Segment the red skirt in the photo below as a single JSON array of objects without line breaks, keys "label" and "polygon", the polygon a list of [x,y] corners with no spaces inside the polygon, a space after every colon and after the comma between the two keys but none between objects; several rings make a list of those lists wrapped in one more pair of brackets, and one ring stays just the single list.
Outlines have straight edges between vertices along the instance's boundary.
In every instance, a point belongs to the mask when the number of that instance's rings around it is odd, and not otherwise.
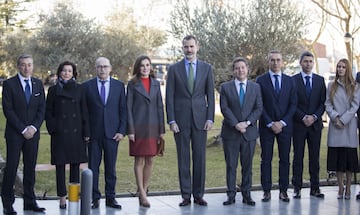
[{"label": "red skirt", "polygon": [[157,152],[157,146],[158,138],[142,138],[144,139],[139,138],[137,139],[134,140],[136,141],[129,141],[129,155],[132,156],[155,156]]}]

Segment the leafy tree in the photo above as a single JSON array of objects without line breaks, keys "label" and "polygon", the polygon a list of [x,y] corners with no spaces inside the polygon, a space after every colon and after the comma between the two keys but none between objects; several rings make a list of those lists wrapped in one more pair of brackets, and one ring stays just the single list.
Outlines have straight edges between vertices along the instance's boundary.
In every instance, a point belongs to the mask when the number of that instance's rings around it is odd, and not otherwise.
[{"label": "leafy tree", "polygon": [[211,63],[215,68],[215,80],[217,87],[222,82],[230,79],[232,73],[228,68],[228,63],[236,56],[243,56],[249,59],[250,64],[253,69],[252,77],[262,73],[267,69],[266,57],[268,52],[273,49],[279,49],[283,54],[285,59],[292,61],[298,56],[300,48],[300,40],[302,36],[302,29],[305,24],[303,21],[304,17],[290,0],[253,0],[246,6],[241,4],[239,8],[232,8],[224,4],[220,4],[216,1],[211,1],[201,8],[195,8],[192,10],[188,1],[179,1],[177,5],[171,14],[171,20],[172,34],[175,38],[180,39],[187,34],[194,34],[199,40],[201,48],[199,52],[199,57]]},{"label": "leafy tree", "polygon": [[40,17],[40,29],[31,39],[29,43],[30,45],[28,49],[33,54],[36,67],[42,75],[48,75],[48,73],[55,73],[58,66],[62,61],[67,60],[73,61],[77,65],[79,74],[79,80],[86,80],[94,74],[94,63],[98,50],[101,48],[102,38],[101,34],[97,25],[94,25],[94,20],[87,19],[80,13],[74,10],[70,3],[58,3],[54,9],[50,16],[42,15]]},{"label": "leafy tree", "polygon": [[[9,64],[7,61],[9,57],[13,57],[10,52],[8,54],[6,47],[11,46],[15,43],[22,43],[23,39],[27,38],[28,31],[26,27],[27,22],[29,17],[22,16],[18,16],[27,10],[26,4],[34,0],[5,0],[0,2],[0,57],[2,60],[0,67],[0,76],[8,77],[9,72],[13,67],[11,61]],[[21,41],[16,41],[12,40],[14,32],[21,32],[23,33],[21,38],[17,38]],[[13,61],[17,57],[10,59]],[[9,34],[11,38],[8,38]]]},{"label": "leafy tree", "polygon": [[132,9],[128,8],[124,8],[121,10],[117,8],[107,18],[108,22],[103,25],[103,30],[106,43],[104,43],[102,54],[106,56],[111,56],[111,60],[113,65],[113,72],[122,80],[127,80],[128,74],[132,72],[132,67],[136,57],[141,54],[146,54],[151,55],[153,50],[165,43],[166,39],[165,32],[146,26],[139,26],[134,18]]}]

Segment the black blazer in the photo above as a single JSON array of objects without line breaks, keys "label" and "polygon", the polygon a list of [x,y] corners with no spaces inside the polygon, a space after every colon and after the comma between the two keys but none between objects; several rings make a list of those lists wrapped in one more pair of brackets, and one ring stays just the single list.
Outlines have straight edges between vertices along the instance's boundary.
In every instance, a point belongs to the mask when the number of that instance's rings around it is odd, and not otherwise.
[{"label": "black blazer", "polygon": [[318,119],[312,126],[316,131],[323,128],[322,116],[325,110],[326,90],[325,82],[323,77],[316,74],[312,74],[312,88],[310,98],[309,100],[306,95],[306,90],[303,78],[300,72],[292,77],[296,85],[298,102],[296,111],[294,117],[294,123],[296,123],[299,129],[298,124],[305,126],[302,121],[305,115],[309,115],[314,114],[316,115]]},{"label": "black blazer", "polygon": [[3,111],[7,121],[6,120],[5,138],[14,141],[19,140],[23,140],[23,136],[21,132],[29,125],[33,125],[37,130],[37,131],[34,135],[35,140],[40,138],[40,128],[44,119],[45,111],[45,97],[43,85],[41,80],[31,77],[32,89],[32,93],[30,99],[29,104],[27,104],[24,91],[18,75],[16,75],[6,80],[5,80],[3,84],[2,101]]}]

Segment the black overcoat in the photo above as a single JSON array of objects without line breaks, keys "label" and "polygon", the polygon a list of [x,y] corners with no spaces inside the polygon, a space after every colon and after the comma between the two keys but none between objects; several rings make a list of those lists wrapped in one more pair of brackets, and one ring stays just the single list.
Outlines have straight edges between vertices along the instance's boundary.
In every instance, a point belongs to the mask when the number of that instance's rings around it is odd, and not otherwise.
[{"label": "black overcoat", "polygon": [[84,141],[84,137],[90,137],[89,124],[89,119],[83,87],[73,81],[71,81],[65,84],[59,83],[49,88],[46,103],[46,115],[45,113],[46,126],[51,137],[51,164],[55,165],[73,163],[82,163],[87,162],[87,146]]}]

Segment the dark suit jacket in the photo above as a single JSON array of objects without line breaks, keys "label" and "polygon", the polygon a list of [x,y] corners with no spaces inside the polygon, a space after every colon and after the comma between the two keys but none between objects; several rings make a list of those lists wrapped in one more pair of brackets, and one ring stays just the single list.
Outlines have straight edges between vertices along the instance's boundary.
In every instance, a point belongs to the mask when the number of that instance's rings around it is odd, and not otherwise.
[{"label": "dark suit jacket", "polygon": [[114,137],[115,133],[120,133],[126,135],[127,114],[126,109],[126,100],[124,84],[121,82],[110,77],[110,84],[109,93],[106,105],[102,104],[101,98],[99,94],[97,83],[97,78],[93,78],[83,84],[85,91],[88,109],[89,113],[90,129],[90,138],[95,139],[102,138],[105,132],[106,138],[111,139]]},{"label": "dark suit jacket", "polygon": [[278,121],[282,120],[288,125],[283,128],[283,132],[288,132],[292,133],[293,125],[293,116],[296,110],[297,102],[297,98],[295,84],[291,77],[283,73],[281,77],[281,88],[279,97],[276,94],[268,71],[262,75],[258,77],[256,82],[260,84],[263,101],[263,112],[261,116],[259,125],[260,129],[263,128],[267,128],[268,124],[274,121]]},{"label": "dark suit jacket", "polygon": [[140,138],[159,137],[160,133],[165,133],[164,116],[164,112],[161,92],[160,89],[160,83],[152,77],[151,79],[150,90],[150,94],[147,93],[143,85],[140,80],[135,83],[134,81],[129,81],[127,88],[127,99],[128,121],[128,134],[136,134],[136,140],[139,136]]},{"label": "dark suit jacket", "polygon": [[263,109],[260,85],[251,81],[247,81],[246,88],[244,103],[243,107],[240,106],[239,98],[234,81],[233,79],[232,81],[226,82],[221,85],[220,99],[220,103],[221,111],[224,117],[221,134],[222,139],[236,139],[240,138],[241,134],[238,130],[235,129],[235,125],[240,122],[245,121],[250,121],[251,125],[247,128],[245,133],[243,135],[247,141],[254,140],[258,137],[257,120],[259,119]]},{"label": "dark suit jacket", "polygon": [[170,66],[167,78],[166,95],[166,103],[167,119],[168,123],[174,121],[181,127],[189,127],[189,119],[192,118],[197,129],[203,130],[206,120],[210,120],[214,121],[214,112],[215,108],[214,93],[214,83],[212,69],[211,65],[199,60],[197,62],[196,76],[193,93],[191,94],[188,87],[188,82],[184,59]]},{"label": "dark suit jacket", "polygon": [[34,139],[39,139],[40,135],[39,131],[45,115],[45,97],[43,85],[41,80],[31,77],[32,89],[32,93],[29,104],[27,104],[24,91],[18,75],[16,75],[9,79],[4,81],[3,85],[2,102],[3,110],[6,120],[5,138],[12,141],[23,140],[24,138],[21,133],[28,125],[32,125],[36,127],[37,131],[34,135]]},{"label": "dark suit jacket", "polygon": [[[323,129],[322,116],[325,110],[325,105],[324,105],[326,98],[326,88],[324,78],[316,74],[312,74],[312,91],[309,100],[306,95],[306,90],[303,78],[300,72],[292,77],[295,82],[297,91],[297,96],[298,102],[296,111],[294,117],[294,123],[298,125],[300,124],[305,127],[305,126],[302,120],[305,115],[310,115],[315,114],[318,119],[312,126],[315,130],[319,130]],[[301,128],[301,126],[297,126],[296,128]]]}]

